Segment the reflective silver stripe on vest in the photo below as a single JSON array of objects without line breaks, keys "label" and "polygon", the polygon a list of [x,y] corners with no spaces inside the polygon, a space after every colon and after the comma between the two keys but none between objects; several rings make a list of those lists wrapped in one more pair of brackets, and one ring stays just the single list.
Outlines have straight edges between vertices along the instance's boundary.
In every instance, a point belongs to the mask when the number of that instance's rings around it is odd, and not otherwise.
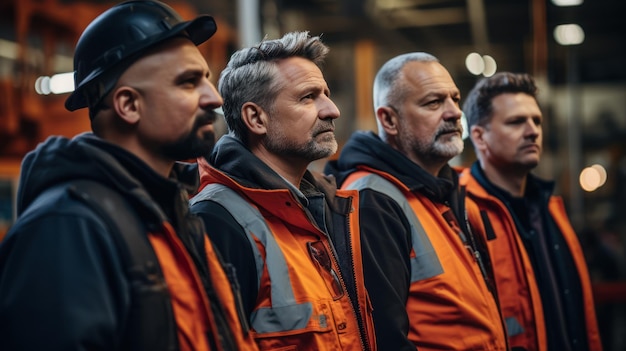
[{"label": "reflective silver stripe on vest", "polygon": [[386,179],[376,174],[369,174],[360,178],[349,185],[347,189],[356,190],[371,189],[391,197],[402,209],[411,226],[411,234],[412,246],[416,257],[411,258],[411,283],[426,279],[443,273],[443,268],[430,240],[405,196],[395,185]]},{"label": "reflective silver stripe on vest", "polygon": [[257,274],[257,283],[259,288],[264,265],[263,259],[254,239],[253,234],[261,241],[265,248],[266,254],[266,262],[271,284],[271,300],[272,306],[255,310],[251,316],[251,324],[257,333],[267,333],[296,330],[305,328],[313,313],[311,302],[298,304],[295,299],[285,258],[265,220],[259,211],[233,190],[221,184],[210,184],[190,200],[190,206],[201,201],[213,201],[224,207],[244,229],[254,252]]}]

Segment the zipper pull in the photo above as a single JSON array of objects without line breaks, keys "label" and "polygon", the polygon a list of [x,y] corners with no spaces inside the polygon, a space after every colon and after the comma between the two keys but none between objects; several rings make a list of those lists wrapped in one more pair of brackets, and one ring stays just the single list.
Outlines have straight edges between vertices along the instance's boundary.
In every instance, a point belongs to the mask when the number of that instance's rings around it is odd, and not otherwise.
[{"label": "zipper pull", "polygon": [[474,253],[474,255],[477,261],[481,261],[481,255],[479,251],[477,250],[475,250]]},{"label": "zipper pull", "polygon": [[466,244],[464,246],[472,257],[473,257],[476,262],[477,260],[477,258],[476,253],[471,246]]}]

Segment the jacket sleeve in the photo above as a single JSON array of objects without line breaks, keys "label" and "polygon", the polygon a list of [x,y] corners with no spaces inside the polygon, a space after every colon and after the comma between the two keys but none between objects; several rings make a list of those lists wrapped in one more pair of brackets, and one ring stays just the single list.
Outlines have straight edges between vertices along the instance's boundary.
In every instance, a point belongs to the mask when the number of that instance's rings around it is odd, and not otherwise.
[{"label": "jacket sleeve", "polygon": [[94,216],[81,216],[71,210],[71,206],[57,206],[58,209],[38,217],[17,222],[0,246],[0,343],[5,350],[114,350],[119,348],[123,338],[124,322],[129,310],[129,288],[114,244],[102,223]]},{"label": "jacket sleeve", "polygon": [[224,207],[213,201],[200,201],[191,206],[191,212],[199,217],[203,220],[208,236],[216,249],[221,255],[224,262],[231,264],[235,268],[235,272],[239,286],[246,316],[250,316],[254,308],[258,292],[258,282],[253,251],[247,235],[242,227]]},{"label": "jacket sleeve", "polygon": [[386,195],[369,189],[360,191],[360,224],[365,282],[373,307],[374,324],[376,331],[377,344],[384,349],[395,350],[416,350],[415,345],[408,340],[409,321],[406,310],[406,303],[408,298],[410,282],[410,254],[412,247],[411,243],[410,226],[404,214],[396,202]]}]

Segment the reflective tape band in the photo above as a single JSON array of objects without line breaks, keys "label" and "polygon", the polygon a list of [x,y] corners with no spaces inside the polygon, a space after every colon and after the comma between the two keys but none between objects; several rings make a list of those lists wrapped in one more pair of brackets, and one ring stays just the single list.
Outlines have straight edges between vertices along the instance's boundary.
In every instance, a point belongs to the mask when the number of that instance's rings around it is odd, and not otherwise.
[{"label": "reflective tape band", "polygon": [[370,189],[386,195],[395,201],[403,211],[411,227],[411,235],[412,247],[416,257],[411,258],[411,283],[426,279],[444,273],[443,268],[430,240],[404,194],[390,181],[376,174],[370,173],[352,182],[347,188],[351,190],[359,190]]},{"label": "reflective tape band", "polygon": [[[190,200],[190,205],[203,201],[213,201],[224,207],[242,227],[246,233],[254,253],[257,273],[257,283],[259,288],[264,265],[266,263],[271,285],[271,300],[272,306],[255,310],[251,316],[251,324],[257,333],[265,333],[295,330],[305,328],[313,313],[311,302],[298,304],[295,299],[285,258],[266,221],[256,207],[251,204],[234,191],[222,184],[209,184],[199,193]],[[265,247],[266,255],[265,263],[254,239],[255,235]]]}]

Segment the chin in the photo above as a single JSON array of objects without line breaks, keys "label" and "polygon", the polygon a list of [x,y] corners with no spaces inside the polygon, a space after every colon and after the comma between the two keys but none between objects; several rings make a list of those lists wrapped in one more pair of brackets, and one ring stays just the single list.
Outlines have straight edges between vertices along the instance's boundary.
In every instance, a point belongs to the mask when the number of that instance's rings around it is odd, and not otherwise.
[{"label": "chin", "polygon": [[539,160],[535,160],[531,161],[528,161],[520,163],[521,166],[530,171],[536,168],[539,164]]},{"label": "chin", "polygon": [[333,139],[319,144],[320,148],[323,149],[332,154],[336,153],[336,152],[338,149],[338,144],[335,138],[333,138]]},{"label": "chin", "polygon": [[334,148],[327,148],[323,154],[320,158],[324,158],[332,156],[337,153],[337,147],[332,147]]},{"label": "chin", "polygon": [[443,157],[452,158],[462,153],[464,149],[464,146],[462,142],[452,142],[444,144],[436,145],[434,149],[436,153]]}]

